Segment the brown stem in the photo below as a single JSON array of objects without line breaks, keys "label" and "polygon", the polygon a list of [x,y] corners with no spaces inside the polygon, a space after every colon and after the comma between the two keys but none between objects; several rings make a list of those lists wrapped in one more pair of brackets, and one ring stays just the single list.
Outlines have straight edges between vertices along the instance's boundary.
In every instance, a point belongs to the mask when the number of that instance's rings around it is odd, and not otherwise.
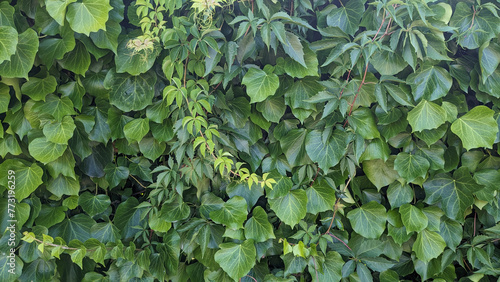
[{"label": "brown stem", "polygon": [[[323,235],[326,234],[330,233],[331,228],[333,224],[334,219],[336,215],[336,213],[338,209],[338,204],[340,200],[340,196],[339,199],[338,197],[334,206],[334,213],[331,220],[330,224],[327,230]],[[353,174],[353,176],[349,178],[347,183],[342,191],[343,194],[354,176]]]},{"label": "brown stem", "polygon": [[328,235],[332,236],[333,237],[339,241],[351,251],[353,250],[343,241],[339,238],[333,234],[329,232],[328,231]]},{"label": "brown stem", "polygon": [[[367,62],[364,73],[363,78],[358,88],[350,108],[348,116],[350,116],[352,113],[354,105],[361,90],[363,85],[365,84],[365,81],[368,69],[369,64]],[[347,125],[348,121],[346,118],[346,121],[344,125],[344,127]]]}]

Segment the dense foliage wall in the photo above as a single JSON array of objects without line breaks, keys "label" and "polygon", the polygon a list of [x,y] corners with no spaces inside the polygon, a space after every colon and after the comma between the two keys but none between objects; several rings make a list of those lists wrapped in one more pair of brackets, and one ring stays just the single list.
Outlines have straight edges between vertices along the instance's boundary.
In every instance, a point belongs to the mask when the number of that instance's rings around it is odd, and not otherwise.
[{"label": "dense foliage wall", "polygon": [[5,0],[0,2],[0,230],[0,281],[341,281],[369,281],[428,280],[495,281],[500,274],[500,150],[499,143],[500,99],[500,36],[499,1],[365,0],[153,0]]}]

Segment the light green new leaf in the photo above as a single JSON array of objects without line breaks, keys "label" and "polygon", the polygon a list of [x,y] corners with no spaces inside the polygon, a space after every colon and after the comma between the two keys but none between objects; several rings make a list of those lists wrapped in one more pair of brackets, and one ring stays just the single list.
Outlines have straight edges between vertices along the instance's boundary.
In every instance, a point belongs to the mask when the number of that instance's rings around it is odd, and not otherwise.
[{"label": "light green new leaf", "polygon": [[45,97],[49,94],[54,92],[57,86],[57,82],[54,76],[47,76],[46,78],[42,79],[34,77],[30,78],[27,82],[22,85],[21,89],[22,93],[28,96],[35,101],[41,101],[41,100],[45,101]]},{"label": "light green new leaf", "polygon": [[335,195],[335,191],[324,179],[319,182],[320,183],[316,182],[310,187],[306,190],[307,200],[307,213],[315,214],[329,210],[333,210],[333,207],[336,199]]},{"label": "light green new leaf", "polygon": [[422,260],[423,262],[427,262],[434,258],[437,258],[443,251],[446,246],[445,242],[443,239],[438,233],[425,229],[418,233],[416,241],[414,242],[412,250],[414,251],[418,259]]},{"label": "light green new leaf", "polygon": [[70,116],[65,116],[61,122],[57,121],[53,121],[44,125],[43,132],[47,139],[47,141],[58,144],[68,144],[68,140],[73,136],[73,133],[76,127],[73,118]]},{"label": "light green new leaf", "polygon": [[309,132],[306,138],[306,143],[305,147],[308,155],[313,162],[317,162],[319,166],[323,171],[327,171],[329,168],[334,166],[338,164],[340,160],[344,155],[346,151],[348,143],[348,134],[341,130],[334,130],[334,131],[331,137],[325,140],[322,137],[324,132],[317,130]]},{"label": "light green new leaf", "polygon": [[80,184],[78,180],[68,177],[61,175],[58,176],[58,177],[49,181],[47,185],[47,190],[49,191],[56,196],[60,198],[63,195],[78,195],[78,194],[80,190]]},{"label": "light green new leaf", "polygon": [[147,118],[144,119],[140,118],[136,118],[138,119],[134,119],[125,125],[123,129],[124,134],[127,140],[131,143],[135,141],[140,142],[145,135],[150,131],[149,123],[149,119]]},{"label": "light green new leaf", "polygon": [[263,70],[252,68],[248,70],[248,71],[243,78],[242,84],[246,85],[247,89],[247,94],[251,99],[251,103],[262,102],[268,97],[274,95],[279,86],[279,80],[277,75],[273,73],[267,73]]},{"label": "light green new leaf", "polygon": [[229,229],[238,229],[243,228],[243,223],[247,217],[247,204],[244,198],[238,196],[234,196],[225,203],[220,210],[216,210],[209,213],[210,217],[214,222],[226,225]]},{"label": "light green new leaf", "polygon": [[214,254],[214,259],[227,274],[236,281],[244,276],[252,269],[255,264],[256,255],[256,251],[253,240],[245,240],[242,244],[228,243],[224,243],[219,245],[220,249]]},{"label": "light green new leaf", "polygon": [[412,132],[433,129],[437,128],[445,122],[447,118],[447,114],[445,109],[438,105],[432,102],[422,99],[420,103],[408,113],[407,119],[410,124],[412,128]]},{"label": "light green new leaf", "polygon": [[463,222],[465,210],[474,202],[473,191],[478,191],[483,187],[476,183],[470,175],[467,168],[462,167],[455,171],[453,178],[447,174],[439,174],[430,179],[423,184],[425,190],[426,196],[425,202],[429,204],[440,202],[444,211],[447,216],[460,222]]},{"label": "light green new leaf", "polygon": [[426,228],[428,224],[428,219],[426,215],[417,207],[408,203],[403,205],[399,208],[399,212],[401,215],[401,219],[403,223],[406,228],[407,234],[408,234],[414,231],[419,232]]},{"label": "light green new leaf", "polygon": [[16,47],[18,43],[18,34],[15,28],[14,28],[10,26],[0,26],[0,63],[4,62],[6,60],[10,60],[10,58],[16,51]]},{"label": "light green new leaf", "polygon": [[335,27],[339,27],[341,30],[350,35],[353,36],[359,28],[359,23],[365,10],[364,2],[360,0],[350,0],[340,7],[332,10],[328,15],[326,19],[328,26]]},{"label": "light green new leaf", "polygon": [[285,196],[279,198],[273,199],[269,199],[269,203],[271,208],[276,214],[281,221],[293,228],[297,223],[306,216],[307,210],[307,203],[308,199],[305,191],[300,189],[289,191]]},{"label": "light green new leaf", "polygon": [[371,239],[378,239],[381,235],[384,232],[387,218],[386,210],[384,206],[376,202],[372,201],[366,204],[365,204],[360,207],[350,211],[347,215],[348,220],[349,219],[354,231],[366,238]]},{"label": "light green new leaf", "polygon": [[103,85],[108,89],[110,89],[109,98],[110,104],[125,112],[136,111],[144,109],[147,106],[152,104],[152,99],[154,95],[154,86],[156,82],[156,74],[149,72],[136,76],[132,76],[128,74],[117,74],[115,70],[111,69],[107,74]]},{"label": "light green new leaf", "polygon": [[272,189],[266,186],[265,188],[266,192],[266,197],[269,199],[273,199],[277,198],[282,197],[288,194],[293,185],[292,181],[289,177],[281,175],[281,174],[276,171],[272,171],[268,176],[268,179],[273,179],[277,182],[272,185]]},{"label": "light green new leaf", "polygon": [[75,3],[71,3],[68,7],[66,17],[71,27],[75,32],[82,33],[89,36],[90,32],[96,32],[101,29],[105,30],[106,28],[105,24],[108,20],[108,12],[113,9],[109,4],[109,0],[82,0],[81,2]]},{"label": "light green new leaf", "polygon": [[12,169],[15,173],[15,180],[16,186],[15,193],[15,197],[18,202],[28,197],[31,193],[35,191],[37,187],[43,183],[42,178],[43,174],[43,170],[35,162],[29,166],[18,160],[12,159],[8,159],[3,162],[0,166],[0,171],[2,174],[0,177],[0,185],[7,188],[9,179],[8,178],[8,171]]},{"label": "light green new leaf", "polygon": [[462,141],[464,147],[468,150],[475,148],[483,147],[492,148],[495,141],[498,130],[498,125],[496,121],[493,117],[494,111],[485,106],[477,106],[453,122],[451,129]]},{"label": "light green new leaf", "polygon": [[0,64],[0,75],[7,78],[12,78],[16,77],[23,78],[28,78],[28,74],[33,66],[36,54],[38,50],[39,44],[38,36],[34,29],[29,28],[18,36],[18,42],[15,53],[11,56],[9,61],[5,61]]},{"label": "light green new leaf", "polygon": [[92,217],[104,211],[110,206],[111,202],[109,196],[103,194],[95,195],[92,194],[88,192],[83,192],[79,197],[78,203],[87,214]]},{"label": "light green new leaf", "polygon": [[46,9],[49,14],[59,25],[63,26],[66,13],[67,6],[72,3],[77,1],[75,0],[47,0],[45,1]]},{"label": "light green new leaf", "polygon": [[67,145],[62,144],[58,144],[48,141],[46,137],[42,137],[34,139],[29,145],[28,148],[30,153],[32,157],[41,162],[45,164],[53,161],[62,156],[66,149]]},{"label": "light green new leaf", "polygon": [[264,242],[268,240],[268,239],[272,239],[276,238],[273,231],[273,226],[269,223],[268,219],[267,214],[262,207],[258,206],[253,210],[252,217],[246,222],[244,227],[245,233],[245,239],[252,239],[256,242]]},{"label": "light green new leaf", "polygon": [[430,165],[429,161],[424,157],[412,154],[402,152],[397,155],[394,164],[394,168],[398,173],[401,177],[405,178],[407,182],[411,182],[418,178],[418,177],[425,178]]},{"label": "light green new leaf", "polygon": [[388,185],[394,182],[399,176],[398,172],[394,168],[394,162],[396,157],[392,155],[385,162],[380,159],[363,161],[362,166],[364,171],[368,178],[379,190],[383,187]]},{"label": "light green new leaf", "polygon": [[447,95],[452,85],[452,79],[448,71],[440,67],[434,66],[423,66],[414,73],[410,74],[407,78],[406,82],[411,86],[413,97],[416,102],[418,102],[423,99],[430,101],[434,101]]}]

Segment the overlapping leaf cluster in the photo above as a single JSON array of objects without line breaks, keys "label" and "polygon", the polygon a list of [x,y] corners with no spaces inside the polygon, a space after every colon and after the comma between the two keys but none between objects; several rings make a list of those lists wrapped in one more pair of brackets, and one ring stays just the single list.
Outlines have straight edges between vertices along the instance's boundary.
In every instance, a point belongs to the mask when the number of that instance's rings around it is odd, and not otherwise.
[{"label": "overlapping leaf cluster", "polygon": [[[9,214],[15,213],[15,274],[11,274],[7,256],[0,257],[0,281],[372,281],[454,281],[489,281],[500,275],[500,144],[500,32],[499,1],[359,0],[264,0],[234,1],[13,0],[0,2],[0,182],[1,252],[10,253]],[[9,187],[7,170],[15,171],[15,210],[9,211]]]}]

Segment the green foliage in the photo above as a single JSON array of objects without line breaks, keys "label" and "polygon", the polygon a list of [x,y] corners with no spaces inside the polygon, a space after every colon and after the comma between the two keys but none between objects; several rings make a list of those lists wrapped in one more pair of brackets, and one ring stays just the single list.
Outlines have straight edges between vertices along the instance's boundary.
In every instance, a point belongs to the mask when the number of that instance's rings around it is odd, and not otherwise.
[{"label": "green foliage", "polygon": [[500,32],[499,1],[345,0],[322,1],[146,0],[21,0],[0,2],[0,241],[1,252],[14,257],[0,256],[0,281],[456,281],[492,281],[500,275],[500,146]]}]

